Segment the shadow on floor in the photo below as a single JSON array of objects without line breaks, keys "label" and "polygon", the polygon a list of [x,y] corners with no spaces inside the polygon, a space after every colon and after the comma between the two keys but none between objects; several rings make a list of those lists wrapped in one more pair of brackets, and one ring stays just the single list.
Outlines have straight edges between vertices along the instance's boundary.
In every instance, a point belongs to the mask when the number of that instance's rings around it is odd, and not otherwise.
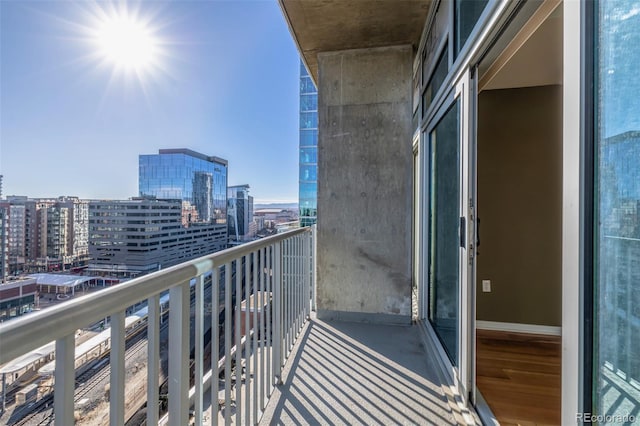
[{"label": "shadow on floor", "polygon": [[386,425],[397,424],[441,425],[456,424],[453,414],[440,385],[435,367],[428,361],[417,326],[393,326],[312,320],[304,330],[292,352],[291,357],[283,373],[283,384],[276,389],[265,411],[261,424],[382,424]]}]

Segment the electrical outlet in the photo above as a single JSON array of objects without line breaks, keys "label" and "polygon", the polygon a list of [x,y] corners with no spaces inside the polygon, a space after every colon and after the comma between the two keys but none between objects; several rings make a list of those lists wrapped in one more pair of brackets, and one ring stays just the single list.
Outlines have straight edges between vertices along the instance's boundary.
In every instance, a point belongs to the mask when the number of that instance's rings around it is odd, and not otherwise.
[{"label": "electrical outlet", "polygon": [[482,280],[482,288],[483,292],[491,292],[491,281],[489,280]]}]

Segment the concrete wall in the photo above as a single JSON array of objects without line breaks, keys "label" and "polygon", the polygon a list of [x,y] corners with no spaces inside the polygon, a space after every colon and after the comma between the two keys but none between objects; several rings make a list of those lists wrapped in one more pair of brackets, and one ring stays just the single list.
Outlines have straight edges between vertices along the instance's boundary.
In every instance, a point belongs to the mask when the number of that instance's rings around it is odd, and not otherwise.
[{"label": "concrete wall", "polygon": [[[477,259],[477,320],[555,326],[561,326],[562,286],[562,221],[562,86],[543,86],[529,88],[483,91],[479,98],[478,143],[478,216],[481,220],[480,232],[481,242]],[[482,279],[491,279],[492,293],[482,293]]]},{"label": "concrete wall", "polygon": [[361,321],[409,323],[411,313],[411,216],[412,200],[411,100],[412,50],[410,46],[391,47],[323,53],[318,56],[319,66],[318,94],[319,98],[318,187],[318,240],[317,244],[318,316],[322,318],[338,318]]}]

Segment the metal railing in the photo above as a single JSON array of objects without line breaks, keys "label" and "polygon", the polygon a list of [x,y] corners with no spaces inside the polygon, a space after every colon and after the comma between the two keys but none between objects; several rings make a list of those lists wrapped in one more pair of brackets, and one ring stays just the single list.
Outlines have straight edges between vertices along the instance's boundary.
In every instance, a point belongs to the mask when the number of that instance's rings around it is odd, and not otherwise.
[{"label": "metal railing", "polygon": [[[55,339],[54,412],[56,424],[74,424],[75,352],[75,334],[78,329],[89,326],[109,316],[111,320],[110,381],[109,421],[111,425],[125,424],[125,310],[131,305],[146,300],[148,305],[147,330],[147,424],[157,424],[160,420],[160,332],[161,312],[159,304],[160,294],[169,291],[168,399],[167,424],[188,425],[191,406],[196,424],[202,424],[204,412],[204,393],[210,389],[210,424],[231,423],[231,407],[235,405],[235,424],[257,424],[274,388],[279,383],[283,366],[303,325],[309,317],[315,292],[314,278],[315,256],[315,228],[301,228],[219,252],[129,281],[0,325],[0,366]],[[194,307],[195,336],[193,344],[195,356],[191,361],[190,323],[192,303]],[[205,353],[204,336],[208,325],[211,329],[210,350]],[[210,324],[205,324],[205,305],[210,305]],[[210,286],[210,300],[206,300],[204,288]],[[195,386],[190,389],[191,370]]]}]

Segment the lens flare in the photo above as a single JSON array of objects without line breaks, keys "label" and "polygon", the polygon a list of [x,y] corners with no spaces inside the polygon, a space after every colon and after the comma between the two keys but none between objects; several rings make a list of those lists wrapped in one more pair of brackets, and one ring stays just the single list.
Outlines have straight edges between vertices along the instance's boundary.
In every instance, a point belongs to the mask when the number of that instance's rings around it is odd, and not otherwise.
[{"label": "lens flare", "polygon": [[110,83],[120,79],[127,81],[137,80],[143,87],[152,81],[166,75],[168,70],[166,61],[168,57],[167,42],[160,34],[160,29],[167,24],[158,21],[160,12],[158,8],[150,7],[148,3],[107,1],[98,3],[88,3],[86,10],[87,19],[83,26],[87,31],[92,48],[91,58],[97,63],[99,70],[111,69],[111,76]]},{"label": "lens flare", "polygon": [[97,31],[96,38],[100,51],[101,56],[111,62],[117,67],[124,70],[144,71],[149,69],[157,58],[157,43],[150,31],[144,24],[128,16],[117,15],[109,17],[103,21]]}]

